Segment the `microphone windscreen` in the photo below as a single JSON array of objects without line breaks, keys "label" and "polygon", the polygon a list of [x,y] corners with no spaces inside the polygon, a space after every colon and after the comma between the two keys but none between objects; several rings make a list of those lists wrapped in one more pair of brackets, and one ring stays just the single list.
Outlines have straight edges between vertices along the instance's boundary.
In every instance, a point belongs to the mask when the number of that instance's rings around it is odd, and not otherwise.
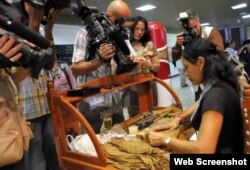
[{"label": "microphone windscreen", "polygon": [[115,29],[112,33],[112,38],[117,46],[118,46],[125,55],[130,55],[130,51],[126,43],[125,42],[125,41],[121,33],[120,33],[116,30]]}]

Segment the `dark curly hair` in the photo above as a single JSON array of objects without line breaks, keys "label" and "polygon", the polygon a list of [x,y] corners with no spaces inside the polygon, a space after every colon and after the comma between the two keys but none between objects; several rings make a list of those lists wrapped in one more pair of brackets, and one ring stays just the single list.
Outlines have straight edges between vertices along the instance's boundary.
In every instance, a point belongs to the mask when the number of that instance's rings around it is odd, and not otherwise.
[{"label": "dark curly hair", "polygon": [[238,86],[236,75],[235,75],[232,67],[228,61],[227,61],[225,56],[224,56],[219,52],[214,44],[208,40],[203,38],[197,38],[190,42],[185,48],[183,52],[182,57],[194,64],[195,64],[199,56],[204,57],[205,61],[205,65],[203,75],[203,82],[208,82],[206,83],[212,82],[218,80],[224,81],[231,85],[237,91],[238,95],[240,91],[239,84]]},{"label": "dark curly hair", "polygon": [[[149,42],[151,39],[149,32],[148,26],[148,22],[147,19],[143,18],[145,17],[137,16],[134,23],[131,27],[130,30],[131,28],[131,33],[134,35],[135,30],[136,26],[138,23],[139,22],[143,22],[145,25],[145,31],[142,37],[139,41],[141,42],[144,47],[148,41]],[[133,37],[131,41],[131,42],[135,41]]]}]

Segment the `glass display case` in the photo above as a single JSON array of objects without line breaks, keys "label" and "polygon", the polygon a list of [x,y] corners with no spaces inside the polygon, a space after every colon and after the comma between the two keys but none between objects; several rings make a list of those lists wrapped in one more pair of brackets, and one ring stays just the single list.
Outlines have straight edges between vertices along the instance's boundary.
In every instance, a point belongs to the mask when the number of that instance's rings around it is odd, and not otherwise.
[{"label": "glass display case", "polygon": [[[48,99],[52,115],[58,156],[61,168],[66,170],[71,169],[77,170],[78,169],[116,169],[112,165],[108,164],[106,155],[101,142],[99,134],[107,133],[112,128],[119,127],[121,134],[129,133],[128,127],[136,126],[139,131],[144,129],[162,119],[177,113],[179,114],[182,110],[182,105],[179,98],[172,88],[165,82],[157,78],[151,74],[143,73],[136,75],[127,73],[119,75],[103,77],[83,84],[72,91],[58,94],[54,91],[53,82],[49,80],[48,85],[49,92],[48,95]],[[154,83],[158,83],[164,87],[171,95],[173,99],[172,105],[167,105],[163,107],[158,107],[155,95]],[[76,136],[80,136],[84,142],[91,141],[90,147],[94,150],[93,154],[89,153],[77,152],[74,150],[76,146],[72,146],[71,143]],[[88,119],[88,114],[94,114],[93,120]],[[86,103],[82,109],[82,103]],[[95,122],[97,127],[93,128]],[[87,138],[84,134],[88,134]]]}]

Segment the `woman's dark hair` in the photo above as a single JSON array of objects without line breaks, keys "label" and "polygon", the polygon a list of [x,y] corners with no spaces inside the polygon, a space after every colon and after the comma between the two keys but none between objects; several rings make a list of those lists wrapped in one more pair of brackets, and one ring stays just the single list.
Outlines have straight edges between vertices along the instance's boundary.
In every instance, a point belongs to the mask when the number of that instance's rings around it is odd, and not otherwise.
[{"label": "woman's dark hair", "polygon": [[247,44],[250,44],[250,39],[248,39],[244,41],[242,45],[243,46]]},{"label": "woman's dark hair", "polygon": [[[140,16],[137,16],[134,23],[131,27],[130,29],[131,29],[132,34],[134,34],[136,26],[138,23],[139,22],[143,22],[145,25],[145,31],[142,37],[139,41],[141,42],[144,47],[148,41],[149,42],[151,39],[148,28],[148,21],[144,18]],[[131,41],[132,41],[133,43],[134,39],[133,37]]]},{"label": "woman's dark hair", "polygon": [[239,93],[240,91],[239,85],[238,85],[236,76],[233,71],[233,69],[229,62],[227,61],[225,56],[224,56],[219,52],[214,44],[208,40],[203,38],[199,38],[195,39],[186,46],[183,52],[182,57],[194,64],[195,64],[199,56],[204,57],[205,61],[205,63],[203,75],[203,82],[210,83],[214,81],[219,80],[224,81],[228,83]]}]

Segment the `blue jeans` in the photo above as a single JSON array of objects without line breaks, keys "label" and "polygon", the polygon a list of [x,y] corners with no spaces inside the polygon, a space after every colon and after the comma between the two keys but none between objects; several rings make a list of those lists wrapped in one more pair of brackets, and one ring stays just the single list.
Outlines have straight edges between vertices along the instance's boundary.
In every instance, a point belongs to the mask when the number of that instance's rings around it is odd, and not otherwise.
[{"label": "blue jeans", "polygon": [[0,170],[29,170],[27,166],[25,165],[25,161],[23,156],[22,160],[21,160],[18,162],[8,165],[4,166],[5,167],[0,167]]},{"label": "blue jeans", "polygon": [[26,167],[29,167],[28,170],[60,170],[60,168],[58,162],[54,139],[54,133],[51,114],[49,114],[44,116],[30,120],[31,124],[32,131],[34,135],[34,137],[30,142],[29,150],[24,154],[24,159],[25,163],[24,163]]}]

